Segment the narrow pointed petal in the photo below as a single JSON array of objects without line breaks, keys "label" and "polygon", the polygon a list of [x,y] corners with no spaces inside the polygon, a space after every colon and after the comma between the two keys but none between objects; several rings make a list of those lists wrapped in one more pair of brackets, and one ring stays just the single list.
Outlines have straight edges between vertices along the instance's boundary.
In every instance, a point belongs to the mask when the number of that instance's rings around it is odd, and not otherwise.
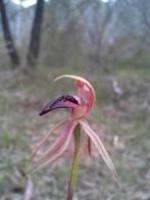
[{"label": "narrow pointed petal", "polygon": [[87,138],[87,147],[89,156],[92,156],[92,149],[91,144],[92,146],[91,141],[91,140],[89,136]]},{"label": "narrow pointed petal", "polygon": [[39,165],[41,163],[45,160],[49,158],[60,149],[67,137],[71,126],[73,124],[72,120],[71,122],[66,122],[64,125],[64,127],[62,127],[62,131],[61,131],[59,136],[56,140],[52,145],[52,147],[51,145],[49,149],[48,147],[48,150],[44,152],[42,152],[42,155],[38,160]]},{"label": "narrow pointed petal", "polygon": [[33,158],[40,149],[44,144],[44,143],[48,141],[52,134],[53,133],[59,130],[62,126],[66,124],[67,121],[66,120],[58,124],[53,128],[51,129],[49,133],[42,138],[35,146],[33,149],[32,156],[31,154],[31,159],[33,159]]},{"label": "narrow pointed petal", "polygon": [[[45,155],[44,153],[43,156],[41,158],[36,164],[33,169],[34,171],[37,170],[38,170],[53,162],[60,157],[61,157],[66,150],[68,146],[71,141],[72,135],[73,132],[75,127],[76,127],[77,123],[72,121],[72,123],[70,124],[68,124],[67,130],[65,130],[69,132],[64,132],[65,136],[63,139],[64,140],[59,141],[57,144],[55,144],[56,146],[54,146],[53,145],[53,149],[50,149],[48,153],[47,151]],[[59,142],[62,144],[60,144],[61,146],[59,147],[56,145],[58,145]],[[57,146],[57,147],[59,148],[57,149],[55,148]],[[55,149],[55,152],[54,150]],[[49,155],[50,154],[52,155]]]},{"label": "narrow pointed petal", "polygon": [[66,75],[68,74],[60,76],[59,77],[55,79],[55,81],[59,80],[63,78],[70,78],[76,80],[76,84],[79,90],[81,96],[85,101],[89,107],[89,109],[90,111],[93,106],[95,102],[95,91],[92,85],[85,79],[79,76],[71,75]]},{"label": "narrow pointed petal", "polygon": [[110,157],[107,152],[107,151],[104,146],[100,139],[97,135],[91,128],[85,120],[83,121],[84,120],[80,121],[80,123],[84,131],[91,139],[95,146],[105,162],[108,167],[112,173],[113,176],[116,181],[118,182],[118,176],[116,170],[112,161]]},{"label": "narrow pointed petal", "polygon": [[57,98],[54,100],[50,101],[47,105],[43,107],[39,114],[41,116],[48,113],[48,112],[61,108],[73,108],[77,107],[78,103],[78,101],[72,96],[68,95],[65,95],[61,96]]}]

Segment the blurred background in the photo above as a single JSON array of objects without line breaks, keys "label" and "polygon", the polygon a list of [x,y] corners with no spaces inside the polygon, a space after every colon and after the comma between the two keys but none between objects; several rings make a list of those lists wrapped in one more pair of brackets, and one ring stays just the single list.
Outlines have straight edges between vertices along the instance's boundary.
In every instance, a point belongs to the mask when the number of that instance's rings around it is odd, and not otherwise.
[{"label": "blurred background", "polygon": [[[53,79],[62,74],[75,74],[87,78],[93,85],[96,90],[97,98],[96,105],[89,120],[96,132],[102,129],[104,133],[99,134],[110,154],[120,176],[121,188],[116,186],[101,158],[85,159],[81,164],[77,189],[74,199],[93,200],[150,200],[150,141],[149,137],[150,123],[150,0],[144,0],[21,0],[0,0],[0,200],[48,200],[65,199],[71,160],[63,159],[41,171],[34,174],[29,179],[25,172],[29,163],[30,145],[40,136],[45,134],[57,122],[61,119],[62,115],[67,115],[64,111],[43,117],[38,116],[39,111],[50,99],[62,94],[72,93],[74,88],[70,81],[54,83]],[[27,197],[28,191],[30,195]]]}]

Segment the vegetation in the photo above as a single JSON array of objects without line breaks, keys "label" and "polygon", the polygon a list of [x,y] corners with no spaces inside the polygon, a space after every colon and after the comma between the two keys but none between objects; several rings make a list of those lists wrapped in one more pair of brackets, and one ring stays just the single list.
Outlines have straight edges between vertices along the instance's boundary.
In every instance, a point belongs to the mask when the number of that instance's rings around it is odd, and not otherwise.
[{"label": "vegetation", "polygon": [[[69,81],[59,85],[53,83],[54,78],[63,74],[73,74],[82,76],[89,80],[96,89],[97,97],[97,104],[89,119],[94,130],[98,132],[100,128],[106,133],[100,135],[108,150],[120,176],[121,188],[118,188],[110,177],[102,160],[93,158],[92,162],[88,159],[83,159],[79,173],[78,189],[75,195],[75,199],[92,200],[101,199],[122,200],[150,200],[150,158],[149,154],[150,148],[149,132],[150,124],[150,40],[150,0],[109,0],[107,3],[101,0],[65,0],[37,1],[35,5],[25,8],[24,4],[26,0],[20,1],[20,5],[16,5],[13,1],[1,0],[0,5],[0,54],[0,167],[0,199],[4,200],[9,199],[14,200],[25,199],[27,189],[31,191],[34,199],[39,200],[54,199],[65,199],[67,188],[64,187],[68,180],[66,180],[70,164],[67,157],[39,172],[28,176],[26,172],[28,168],[31,151],[30,147],[54,125],[60,118],[60,114],[55,113],[52,119],[50,114],[42,118],[37,115],[42,106],[52,98],[62,95],[73,89]],[[67,113],[62,110],[64,117]]]},{"label": "vegetation", "polygon": [[[150,144],[148,139],[150,119],[149,101],[150,103],[149,88],[150,80],[149,75],[150,71],[146,69],[137,70],[132,67],[132,70],[122,69],[107,73],[100,71],[95,71],[91,76],[88,72],[89,69],[78,71],[78,74],[82,75],[94,83],[98,96],[97,105],[92,114],[90,121],[96,121],[93,127],[98,133],[99,127],[103,127],[106,133],[100,136],[106,145],[116,166],[121,182],[121,188],[118,188],[108,174],[108,171],[102,160],[92,158],[94,163],[90,164],[90,161],[85,159],[81,166],[79,180],[77,197],[84,199],[106,199],[110,198],[115,199],[125,199],[129,200],[135,198],[144,199],[149,198],[149,148]],[[0,185],[1,190],[0,193],[1,199],[5,199],[8,195],[12,199],[22,198],[24,194],[26,179],[24,173],[28,163],[30,147],[39,136],[45,134],[49,128],[53,126],[54,123],[59,121],[60,117],[56,112],[54,120],[50,115],[44,118],[39,117],[38,113],[40,109],[48,100],[54,96],[60,95],[60,91],[68,91],[67,83],[64,85],[56,85],[58,93],[54,90],[53,79],[59,75],[66,72],[75,74],[77,70],[70,68],[64,68],[61,72],[60,68],[56,69],[43,68],[37,70],[35,74],[30,75],[32,78],[20,73],[10,78],[11,71],[1,71],[1,80],[0,89],[1,99],[0,108],[1,116],[0,153]],[[32,175],[32,179],[34,186],[34,197],[38,200],[43,199],[60,199],[65,198],[65,192],[64,185],[69,181],[65,179],[69,170],[68,159],[66,158],[55,164],[50,166],[38,173]],[[124,96],[114,100],[115,96],[111,89],[110,77],[116,78],[124,92]],[[70,87],[69,81],[68,86]]]}]

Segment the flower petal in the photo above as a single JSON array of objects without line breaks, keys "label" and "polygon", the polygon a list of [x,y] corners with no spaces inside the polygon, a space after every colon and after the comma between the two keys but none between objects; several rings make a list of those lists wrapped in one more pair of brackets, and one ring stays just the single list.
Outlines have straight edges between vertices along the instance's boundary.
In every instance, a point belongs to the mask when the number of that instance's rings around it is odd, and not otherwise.
[{"label": "flower petal", "polygon": [[91,139],[88,135],[87,140],[87,147],[89,156],[92,156],[92,145],[91,147],[92,143],[91,145]]},{"label": "flower petal", "polygon": [[59,138],[58,139],[50,149],[43,154],[36,164],[33,169],[34,171],[40,169],[44,167],[48,164],[55,161],[57,159],[65,152],[71,140],[72,134],[77,124],[77,122],[72,121],[68,123],[67,123],[65,128],[61,134],[62,136],[63,137]]},{"label": "flower petal", "polygon": [[79,94],[81,97],[85,102],[88,106],[88,111],[90,111],[94,104],[95,100],[95,91],[92,85],[85,79],[79,76],[71,75],[66,75],[68,74],[60,76],[54,80],[56,81],[63,78],[70,78],[76,80],[76,84],[79,91]]},{"label": "flower petal", "polygon": [[91,139],[95,146],[105,162],[108,167],[112,173],[113,176],[116,181],[118,182],[118,176],[116,170],[112,161],[105,148],[99,137],[97,135],[91,128],[87,122],[88,121],[83,120],[81,121],[80,122],[80,123],[82,127],[85,132]]},{"label": "flower petal", "polygon": [[53,128],[50,130],[50,132],[46,135],[34,146],[32,150],[33,150],[31,157],[31,159],[35,156],[38,151],[42,146],[43,144],[44,146],[44,143],[48,141],[52,133],[53,133],[58,130],[64,125],[66,124],[67,120],[64,121],[58,124]]}]

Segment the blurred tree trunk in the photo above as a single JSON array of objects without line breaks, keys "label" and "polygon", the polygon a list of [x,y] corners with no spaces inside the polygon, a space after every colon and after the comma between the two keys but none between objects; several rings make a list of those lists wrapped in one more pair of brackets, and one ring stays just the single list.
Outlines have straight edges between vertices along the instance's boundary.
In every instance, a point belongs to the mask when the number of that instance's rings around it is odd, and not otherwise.
[{"label": "blurred tree trunk", "polygon": [[12,37],[9,25],[6,11],[6,7],[4,1],[5,0],[0,0],[0,8],[1,20],[2,26],[4,37],[6,43],[6,47],[13,66],[14,67],[18,66],[20,63],[20,61],[19,56],[15,47],[14,40],[13,42],[13,37]]},{"label": "blurred tree trunk", "polygon": [[87,32],[89,32],[89,36],[92,47],[89,52],[88,55],[91,62],[97,67],[101,66],[103,68],[107,65],[109,65],[105,63],[109,60],[108,56],[108,52],[107,48],[108,46],[105,42],[104,40],[106,36],[108,28],[111,23],[111,21],[113,16],[115,5],[115,1],[112,5],[111,0],[108,2],[109,3],[105,5],[105,3],[101,1],[95,3],[93,7],[93,27]]},{"label": "blurred tree trunk", "polygon": [[27,56],[27,63],[28,65],[33,67],[36,66],[38,57],[39,57],[40,48],[41,40],[41,33],[43,20],[44,8],[45,1],[43,0],[37,0],[37,4],[36,5],[34,18],[31,32],[30,40]]}]

